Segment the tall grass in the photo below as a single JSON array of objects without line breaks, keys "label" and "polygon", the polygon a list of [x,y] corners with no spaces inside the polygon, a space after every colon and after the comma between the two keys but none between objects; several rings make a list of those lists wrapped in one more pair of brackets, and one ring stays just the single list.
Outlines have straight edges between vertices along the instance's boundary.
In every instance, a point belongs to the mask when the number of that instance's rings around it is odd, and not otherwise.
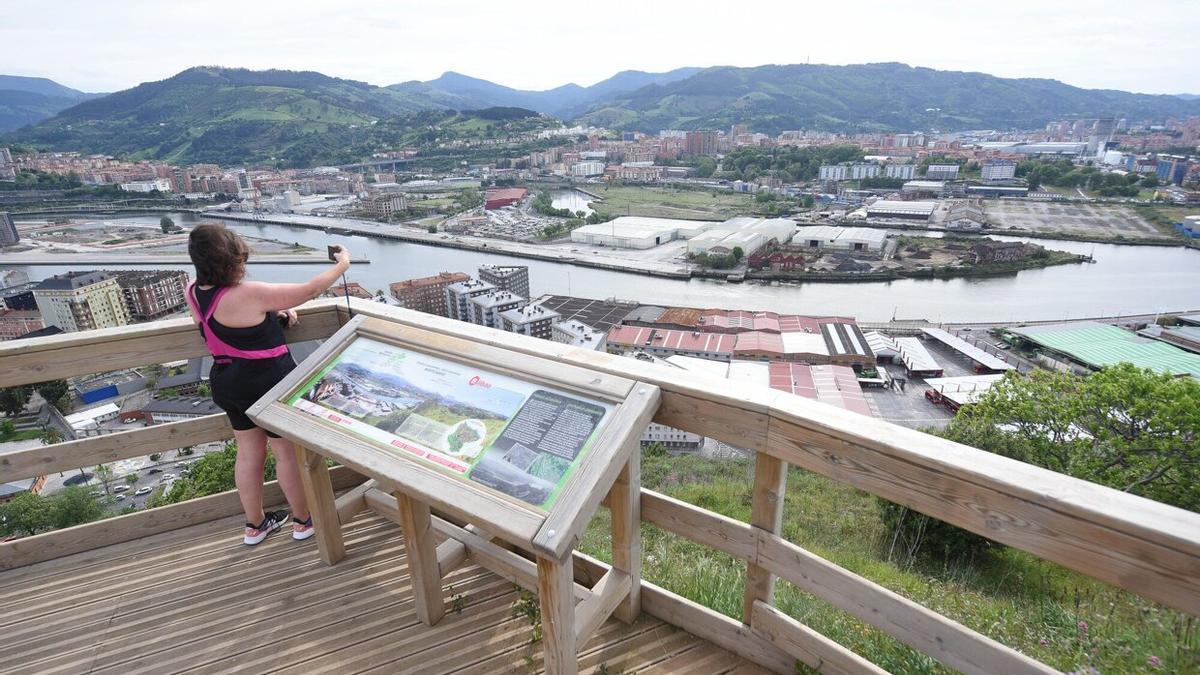
[{"label": "tall grass", "polygon": [[[1200,673],[1200,621],[1015,549],[1002,548],[996,553],[974,561],[889,555],[891,532],[883,525],[873,496],[794,467],[788,476],[783,533],[787,539],[839,565],[1062,671],[1113,673]],[[745,564],[731,557],[643,523],[643,578],[736,619],[741,617]],[[749,520],[753,462],[733,460],[710,461],[690,456],[644,457],[642,485],[734,519]],[[778,582],[775,603],[780,609],[887,670],[898,673],[940,673],[953,671],[868,625],[785,582]],[[611,561],[608,512],[600,511],[581,544],[581,551]]]}]

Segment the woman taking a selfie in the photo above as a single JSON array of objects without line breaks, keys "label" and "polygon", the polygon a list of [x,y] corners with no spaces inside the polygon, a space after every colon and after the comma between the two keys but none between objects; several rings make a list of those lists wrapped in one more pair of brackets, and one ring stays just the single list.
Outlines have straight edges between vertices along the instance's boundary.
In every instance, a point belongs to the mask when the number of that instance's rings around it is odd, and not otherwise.
[{"label": "woman taking a selfie", "polygon": [[244,280],[249,249],[242,237],[220,224],[202,224],[190,231],[188,251],[196,271],[195,281],[187,287],[187,299],[214,360],[209,379],[214,402],[227,413],[237,444],[235,482],[246,517],[244,544],[256,545],[281,527],[288,514],[284,511],[264,513],[262,501],[265,458],[269,444],[276,459],[276,476],[293,513],[293,539],[307,539],[315,533],[299,474],[293,443],[255,425],[247,416],[245,411],[296,366],[286,344],[282,326],[294,326],[298,319],[292,308],[323,293],[349,266],[349,252],[341,246],[333,266],[303,283],[268,283]]}]

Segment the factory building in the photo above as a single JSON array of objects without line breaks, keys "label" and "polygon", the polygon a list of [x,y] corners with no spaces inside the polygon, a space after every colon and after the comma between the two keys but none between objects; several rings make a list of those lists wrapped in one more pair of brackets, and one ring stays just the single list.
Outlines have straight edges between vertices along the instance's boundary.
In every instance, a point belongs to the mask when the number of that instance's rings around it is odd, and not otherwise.
[{"label": "factory building", "polygon": [[882,199],[874,202],[866,207],[867,217],[929,221],[936,207],[936,201],[915,201],[883,200]]},{"label": "factory building", "polygon": [[792,240],[795,245],[824,250],[860,251],[881,252],[886,242],[887,231],[869,228],[829,226],[831,225],[818,225],[799,227]]}]

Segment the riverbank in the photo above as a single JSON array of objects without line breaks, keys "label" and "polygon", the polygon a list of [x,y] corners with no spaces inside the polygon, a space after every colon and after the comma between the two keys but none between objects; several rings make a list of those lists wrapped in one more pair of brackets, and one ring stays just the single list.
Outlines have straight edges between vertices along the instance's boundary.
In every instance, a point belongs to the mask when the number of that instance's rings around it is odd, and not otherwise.
[{"label": "riverbank", "polygon": [[[41,266],[80,265],[93,266],[116,265],[145,266],[170,265],[192,265],[190,258],[187,253],[155,254],[97,253],[63,253],[20,252],[16,253],[5,253],[4,265]],[[323,251],[318,254],[289,254],[252,256],[245,262],[249,265],[329,265],[329,260]],[[351,259],[354,265],[370,264],[370,259],[360,257]]]},{"label": "riverbank", "polygon": [[308,216],[267,216],[217,212],[204,212],[204,217],[254,224],[270,224],[318,230],[331,234],[359,235],[430,246],[502,254],[517,257],[663,278],[687,280],[693,276],[692,270],[686,267],[650,260],[620,259],[594,252],[590,254],[515,242],[469,236],[430,232],[403,225],[386,224],[342,218],[324,218]]},{"label": "riverbank", "polygon": [[[1086,262],[1086,255],[1064,254],[1064,256],[1047,260],[1030,260],[980,265],[911,269],[892,269],[868,272],[791,272],[752,270],[745,272],[745,279],[757,281],[854,283],[889,281],[904,279],[944,279],[1005,276],[1026,270],[1042,269],[1048,267]],[[693,275],[711,278],[726,278],[733,270],[706,270]]]}]

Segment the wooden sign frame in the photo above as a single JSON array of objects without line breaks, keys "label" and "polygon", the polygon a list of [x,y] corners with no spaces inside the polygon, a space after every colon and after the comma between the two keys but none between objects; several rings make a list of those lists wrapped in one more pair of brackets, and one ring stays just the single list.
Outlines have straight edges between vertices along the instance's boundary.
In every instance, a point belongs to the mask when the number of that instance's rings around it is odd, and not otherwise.
[{"label": "wooden sign frame", "polygon": [[[440,580],[467,556],[512,581],[536,588],[542,608],[547,672],[574,673],[576,649],[610,614],[631,622],[640,611],[640,437],[657,409],[661,395],[657,386],[408,325],[360,315],[350,320],[307,359],[247,411],[254,423],[296,443],[321,557],[333,565],[345,555],[338,507],[333,496],[324,458],[333,459],[373,479],[358,499],[399,522],[405,534],[418,617],[427,624],[437,623],[445,612]],[[434,357],[611,406],[553,500],[545,510],[456,475],[288,404],[291,399],[360,337],[386,343],[412,353]],[[574,583],[571,554],[595,512],[606,498],[613,517],[613,568],[589,590]],[[495,544],[496,539],[533,554],[536,563]],[[435,547],[434,530],[450,539]],[[449,517],[445,520],[431,514],[433,509]]]}]

